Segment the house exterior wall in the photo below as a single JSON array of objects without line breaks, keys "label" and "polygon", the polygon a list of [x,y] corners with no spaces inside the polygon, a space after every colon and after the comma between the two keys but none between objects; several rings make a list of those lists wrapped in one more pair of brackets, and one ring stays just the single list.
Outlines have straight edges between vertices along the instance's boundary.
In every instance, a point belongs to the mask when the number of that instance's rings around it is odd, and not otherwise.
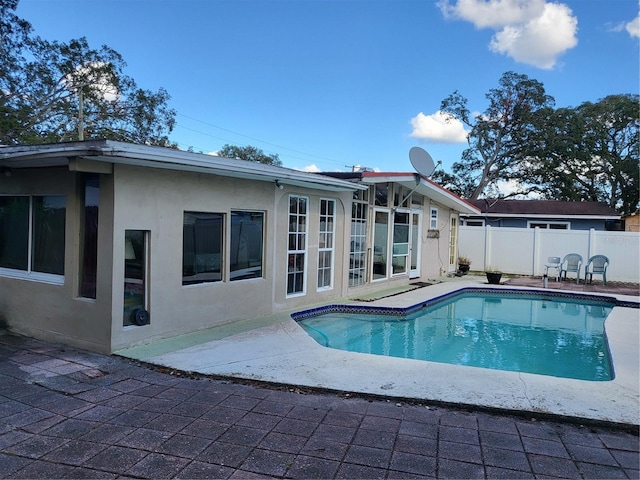
[{"label": "house exterior wall", "polygon": [[[456,267],[455,262],[452,266],[449,262],[449,252],[451,237],[451,217],[457,218],[457,213],[435,202],[427,200],[423,216],[423,230],[422,239],[423,245],[421,279],[434,279],[448,272],[455,271]],[[438,225],[437,223],[438,236],[436,237],[427,233],[430,229],[430,218],[429,218],[431,207],[438,207]],[[457,258],[457,253],[454,253],[454,258]],[[457,250],[457,244],[454,248]]]},{"label": "house exterior wall", "polygon": [[[113,350],[159,338],[190,332],[242,319],[264,316],[278,311],[337,298],[343,293],[343,263],[335,260],[333,289],[317,291],[318,232],[319,198],[336,199],[336,239],[344,236],[344,201],[350,198],[350,192],[340,194],[289,187],[279,191],[271,182],[259,182],[209,175],[116,165],[114,169],[115,193],[115,216],[113,232],[114,258],[113,264],[112,345]],[[232,210],[264,211],[264,242],[263,277],[234,281],[225,278],[221,281],[191,285],[182,285],[183,220],[185,211],[219,213],[228,216]],[[144,230],[149,232],[149,304],[150,324],[142,326],[123,326],[125,230]],[[289,197],[291,193],[308,197],[308,222],[307,285],[305,294],[288,298],[286,293],[287,279],[287,239]],[[343,259],[343,245],[336,241],[335,259]],[[228,244],[222,259],[228,258]]]},{"label": "house exterior wall", "polygon": [[624,217],[625,231],[632,232],[640,232],[640,214],[638,212]]},{"label": "house exterior wall", "polygon": [[565,219],[557,218],[528,218],[524,217],[520,218],[515,218],[507,217],[496,219],[479,216],[477,217],[465,217],[466,220],[483,220],[485,224],[494,227],[521,228],[528,228],[529,222],[542,223],[569,223],[569,229],[574,230],[588,230],[592,229],[599,230],[605,230],[605,220],[593,219],[581,219],[569,218]]},{"label": "house exterior wall", "polygon": [[0,276],[0,311],[5,317],[11,329],[18,333],[57,342],[68,343],[100,352],[110,352],[110,296],[110,281],[111,263],[109,229],[110,183],[107,176],[102,189],[99,233],[97,296],[96,300],[79,297],[79,222],[82,196],[80,186],[80,175],[65,168],[45,168],[32,170],[15,170],[10,178],[3,177],[0,186],[0,195],[64,195],[66,199],[64,283],[60,285],[37,281]]},{"label": "house exterior wall", "polygon": [[[255,318],[290,309],[305,308],[374,290],[410,283],[409,273],[394,275],[356,287],[349,287],[352,192],[319,190],[285,185],[281,191],[273,183],[182,171],[140,167],[122,164],[92,164],[86,161],[85,169],[97,168],[100,172],[100,198],[98,220],[96,299],[80,298],[81,241],[84,185],[82,172],[70,171],[68,167],[29,169],[16,169],[12,176],[0,178],[0,195],[62,195],[66,196],[64,281],[59,284],[0,276],[0,314],[4,315],[13,331],[26,335],[108,353],[130,346],[249,318]],[[229,268],[223,267],[222,281],[188,285],[182,285],[184,212],[222,213],[228,228],[230,212],[237,210],[264,212],[263,277],[231,281],[225,276]],[[413,280],[434,278],[456,267],[449,264],[452,215],[456,219],[455,211],[424,198],[421,206],[413,205],[405,210],[421,211],[421,234],[419,238],[420,260],[420,277]],[[126,232],[132,230],[148,232],[147,305],[151,321],[146,325],[124,325]],[[306,250],[306,287],[303,295],[287,295],[289,204],[290,195],[307,197]],[[333,279],[331,288],[318,288],[320,204],[322,199],[335,200]],[[431,207],[438,208],[437,236],[429,235]],[[368,242],[373,242],[373,205],[369,205]],[[229,258],[229,232],[223,234],[223,262]],[[393,219],[393,207],[385,207]]]}]

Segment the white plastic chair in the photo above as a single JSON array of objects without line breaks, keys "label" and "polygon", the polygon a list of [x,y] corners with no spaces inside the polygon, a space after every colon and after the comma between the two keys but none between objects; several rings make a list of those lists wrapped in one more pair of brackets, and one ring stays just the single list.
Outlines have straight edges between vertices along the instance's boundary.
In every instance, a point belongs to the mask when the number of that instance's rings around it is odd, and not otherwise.
[{"label": "white plastic chair", "polygon": [[600,255],[595,255],[590,257],[585,268],[585,286],[587,283],[587,279],[589,276],[589,283],[591,283],[593,275],[596,274],[602,275],[603,279],[603,285],[606,286],[606,272],[609,262],[608,256]]},{"label": "white plastic chair", "polygon": [[549,269],[555,269],[556,273],[555,277],[557,282],[560,278],[561,266],[561,257],[548,257],[547,262],[545,265],[544,275],[548,277]]},{"label": "white plastic chair", "polygon": [[566,281],[567,273],[576,273],[576,283],[579,284],[581,266],[583,262],[583,257],[577,253],[566,254],[561,263],[560,277],[565,279]]}]

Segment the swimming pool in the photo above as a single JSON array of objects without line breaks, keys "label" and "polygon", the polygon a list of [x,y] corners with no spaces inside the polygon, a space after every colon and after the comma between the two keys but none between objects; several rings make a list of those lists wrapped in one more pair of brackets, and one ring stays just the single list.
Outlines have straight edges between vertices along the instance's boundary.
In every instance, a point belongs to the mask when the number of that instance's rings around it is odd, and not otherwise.
[{"label": "swimming pool", "polygon": [[313,339],[323,346],[347,351],[535,374],[591,381],[608,381],[614,377],[603,323],[615,304],[595,298],[580,298],[511,292],[467,292],[463,291],[403,310],[341,306],[333,306],[304,313],[294,318]]}]

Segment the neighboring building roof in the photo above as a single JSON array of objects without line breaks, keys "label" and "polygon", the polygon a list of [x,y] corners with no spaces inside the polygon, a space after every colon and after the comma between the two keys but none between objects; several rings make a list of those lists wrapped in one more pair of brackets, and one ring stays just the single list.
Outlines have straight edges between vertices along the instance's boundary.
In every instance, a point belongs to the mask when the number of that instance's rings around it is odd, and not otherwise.
[{"label": "neighboring building roof", "polygon": [[392,182],[400,184],[405,187],[418,193],[430,198],[439,204],[459,212],[474,215],[480,214],[480,210],[465,200],[429,179],[415,172],[378,172],[359,171],[355,172],[322,172],[326,175],[347,180],[354,182],[358,182],[363,185],[370,185],[378,183]]},{"label": "neighboring building roof", "polygon": [[481,212],[483,216],[497,217],[557,218],[619,219],[620,215],[615,210],[605,203],[601,202],[581,201],[528,200],[511,200],[481,199],[467,201],[476,206]]},{"label": "neighboring building roof", "polygon": [[85,141],[4,147],[0,148],[0,168],[11,169],[62,166],[67,166],[71,169],[82,170],[81,163],[85,161],[92,162],[100,162],[104,165],[121,164],[184,171],[269,182],[277,182],[287,185],[333,191],[352,191],[366,189],[362,185],[331,177],[258,163],[154,146],[132,144],[108,140],[91,140]]}]

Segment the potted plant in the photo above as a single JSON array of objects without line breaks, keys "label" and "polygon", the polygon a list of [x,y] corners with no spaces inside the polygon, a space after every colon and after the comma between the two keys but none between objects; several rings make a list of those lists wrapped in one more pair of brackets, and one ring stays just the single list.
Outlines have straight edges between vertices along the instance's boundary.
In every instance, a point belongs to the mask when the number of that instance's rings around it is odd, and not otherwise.
[{"label": "potted plant", "polygon": [[500,284],[502,273],[498,268],[490,266],[488,266],[485,270],[486,277],[489,284],[493,284],[497,285]]},{"label": "potted plant", "polygon": [[458,259],[458,271],[462,273],[463,275],[468,273],[466,272],[468,272],[470,268],[471,260],[467,257],[463,256],[459,256]]}]

